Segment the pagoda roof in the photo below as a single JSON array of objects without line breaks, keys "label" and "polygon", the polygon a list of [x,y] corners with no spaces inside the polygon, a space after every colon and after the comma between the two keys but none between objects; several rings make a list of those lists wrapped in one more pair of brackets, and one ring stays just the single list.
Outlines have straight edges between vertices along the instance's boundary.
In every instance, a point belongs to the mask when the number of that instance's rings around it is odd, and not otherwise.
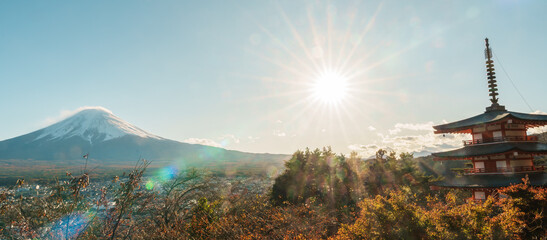
[{"label": "pagoda roof", "polygon": [[473,126],[483,124],[496,122],[505,119],[509,118],[521,120],[529,123],[530,127],[540,126],[547,124],[547,115],[539,114],[534,114],[522,113],[507,111],[488,111],[484,113],[477,115],[473,117],[458,121],[440,125],[434,126],[432,127],[436,130],[435,133],[471,133],[470,130]]},{"label": "pagoda roof", "polygon": [[541,173],[524,173],[508,174],[486,175],[466,175],[449,178],[435,183],[433,184],[440,187],[459,188],[490,188],[505,187],[509,186],[513,184],[518,184],[523,182],[522,180],[527,174],[530,181],[530,185],[535,186],[547,186],[547,173],[543,172]]},{"label": "pagoda roof", "polygon": [[493,143],[481,144],[473,145],[469,145],[462,148],[450,151],[435,153],[432,154],[434,157],[444,159],[461,159],[469,157],[483,156],[487,155],[498,154],[513,151],[531,153],[536,153],[547,154],[547,144],[535,142],[495,142]]}]

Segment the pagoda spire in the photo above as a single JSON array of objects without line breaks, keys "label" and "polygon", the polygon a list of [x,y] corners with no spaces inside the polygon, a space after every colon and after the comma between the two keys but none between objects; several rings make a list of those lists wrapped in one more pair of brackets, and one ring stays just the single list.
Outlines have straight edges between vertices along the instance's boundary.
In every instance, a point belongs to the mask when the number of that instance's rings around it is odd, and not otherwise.
[{"label": "pagoda spire", "polygon": [[489,45],[489,41],[488,38],[485,38],[486,47],[485,49],[485,53],[487,72],[488,85],[490,94],[488,95],[492,98],[489,100],[492,102],[491,106],[486,108],[486,112],[493,111],[504,111],[506,110],[504,106],[498,104],[498,100],[500,100],[496,97],[499,95],[498,92],[497,83],[496,79],[494,66],[492,58],[492,51]]}]

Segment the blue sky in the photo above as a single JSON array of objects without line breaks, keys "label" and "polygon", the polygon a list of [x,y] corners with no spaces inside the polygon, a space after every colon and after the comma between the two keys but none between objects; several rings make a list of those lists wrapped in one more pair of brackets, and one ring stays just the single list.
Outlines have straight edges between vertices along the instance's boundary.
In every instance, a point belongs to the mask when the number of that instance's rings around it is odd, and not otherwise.
[{"label": "blue sky", "polygon": [[[289,153],[307,147],[332,146],[335,151],[345,153],[355,150],[368,154],[379,147],[387,147],[399,151],[432,151],[459,144],[462,137],[441,138],[432,135],[430,126],[479,114],[489,105],[483,51],[485,37],[489,37],[494,54],[500,91],[500,102],[510,110],[519,112],[546,111],[545,92],[547,84],[543,72],[547,56],[546,1],[493,1],[0,1],[0,109],[4,116],[0,118],[0,141],[39,129],[83,106],[104,106],[118,116],[152,133],[175,140],[209,144],[249,152]],[[314,83],[325,70],[338,73],[347,79],[348,90],[339,102],[331,103],[314,98]],[[530,106],[523,101],[500,66],[500,62]]]}]

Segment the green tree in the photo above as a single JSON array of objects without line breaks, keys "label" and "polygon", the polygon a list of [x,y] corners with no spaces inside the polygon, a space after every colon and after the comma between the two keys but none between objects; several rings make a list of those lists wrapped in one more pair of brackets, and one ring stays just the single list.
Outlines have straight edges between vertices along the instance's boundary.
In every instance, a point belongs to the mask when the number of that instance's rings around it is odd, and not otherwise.
[{"label": "green tree", "polygon": [[300,151],[295,152],[290,160],[285,163],[286,171],[275,179],[272,189],[271,200],[276,205],[281,205],[286,202],[294,204],[309,203],[323,204],[332,209],[342,209],[355,206],[360,192],[358,189],[362,186],[359,176],[352,167],[357,160],[357,154],[352,154],[349,159],[342,155],[337,155],[329,148]]}]

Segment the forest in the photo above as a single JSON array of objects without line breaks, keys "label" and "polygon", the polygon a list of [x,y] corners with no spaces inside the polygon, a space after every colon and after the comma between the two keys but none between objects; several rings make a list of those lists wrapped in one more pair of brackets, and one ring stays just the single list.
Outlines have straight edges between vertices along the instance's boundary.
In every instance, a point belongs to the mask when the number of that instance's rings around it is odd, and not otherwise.
[{"label": "forest", "polygon": [[419,166],[413,154],[389,152],[380,149],[374,158],[364,160],[355,153],[348,155],[337,154],[328,148],[297,150],[285,164],[285,170],[272,178],[266,190],[258,193],[246,186],[224,183],[206,171],[198,169],[188,169],[153,185],[147,180],[146,173],[149,162],[143,160],[131,171],[113,179],[99,188],[95,194],[90,194],[90,185],[94,180],[86,172],[76,175],[66,173],[67,180],[57,180],[44,194],[34,195],[22,191],[28,184],[22,179],[0,193],[0,239],[545,239],[547,228],[545,209],[547,205],[547,189],[531,186],[525,176],[522,183],[498,190],[506,197],[478,202],[469,200],[470,192],[459,189],[430,190],[431,185],[442,178],[426,174]]}]

